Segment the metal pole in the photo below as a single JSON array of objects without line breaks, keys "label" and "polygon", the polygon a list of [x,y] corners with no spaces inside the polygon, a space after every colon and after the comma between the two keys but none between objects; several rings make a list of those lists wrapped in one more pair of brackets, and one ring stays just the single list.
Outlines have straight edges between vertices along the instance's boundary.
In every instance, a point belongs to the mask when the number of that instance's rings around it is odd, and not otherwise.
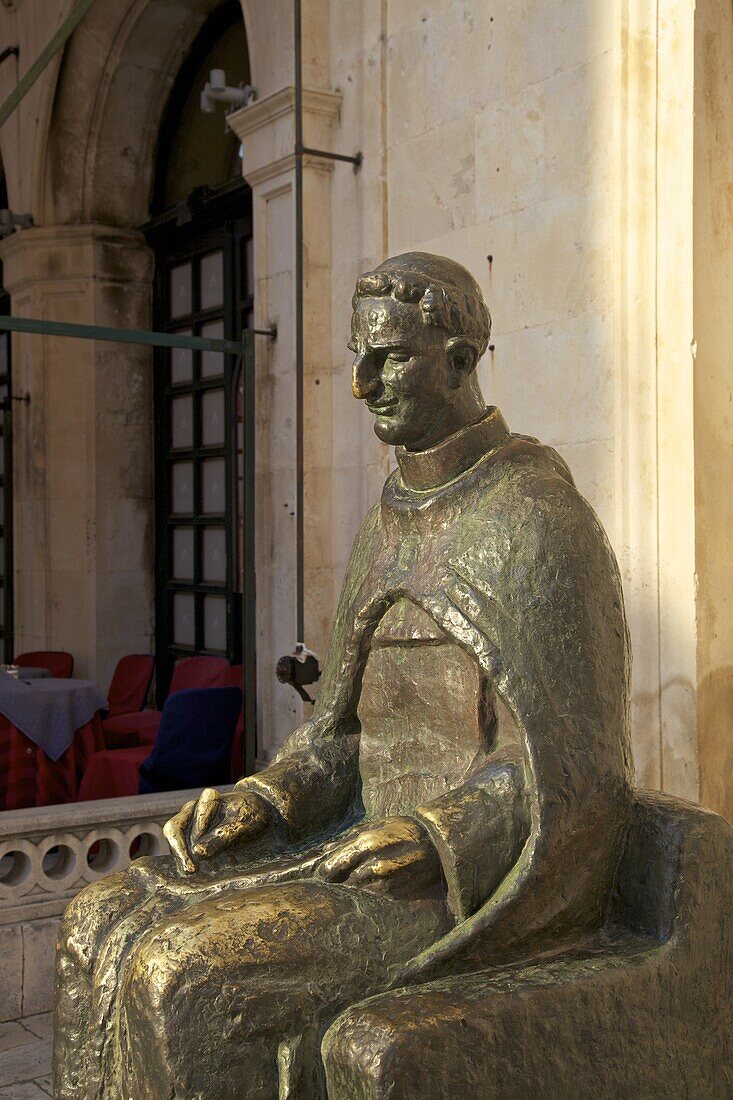
[{"label": "metal pole", "polygon": [[295,313],[296,345],[296,556],[296,604],[297,612],[296,641],[304,643],[304,466],[303,411],[304,337],[303,328],[303,163],[302,46],[301,0],[294,0],[295,130],[295,273],[296,292]]},{"label": "metal pole", "polygon": [[[143,330],[123,329],[100,326],[5,316],[0,316],[0,330],[23,333],[86,339],[137,345],[190,349],[248,355],[250,345],[242,341],[216,339]],[[276,339],[276,329],[268,330],[244,330],[256,334],[265,335],[272,339]]]},{"label": "metal pole", "polygon": [[81,0],[76,7],[67,18],[7,99],[0,109],[0,128],[4,124],[39,77],[55,54],[62,48],[81,21],[95,0]]},{"label": "metal pole", "polygon": [[242,524],[243,523],[243,644],[242,648],[244,712],[243,759],[245,775],[253,774],[256,769],[257,745],[257,686],[256,593],[255,488],[255,434],[256,430],[255,411],[256,394],[254,362],[248,363],[245,358],[245,368],[238,378],[242,388],[243,442],[243,467],[244,471]]}]

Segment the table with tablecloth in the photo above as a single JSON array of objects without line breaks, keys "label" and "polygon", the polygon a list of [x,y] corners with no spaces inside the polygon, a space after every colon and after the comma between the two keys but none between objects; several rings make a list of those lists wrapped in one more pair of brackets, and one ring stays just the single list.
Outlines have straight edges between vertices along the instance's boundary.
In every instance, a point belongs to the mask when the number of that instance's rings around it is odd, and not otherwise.
[{"label": "table with tablecloth", "polygon": [[38,679],[25,685],[0,672],[0,808],[8,810],[76,801],[82,777],[92,754],[104,748],[102,713],[107,702],[91,681],[76,680]]}]

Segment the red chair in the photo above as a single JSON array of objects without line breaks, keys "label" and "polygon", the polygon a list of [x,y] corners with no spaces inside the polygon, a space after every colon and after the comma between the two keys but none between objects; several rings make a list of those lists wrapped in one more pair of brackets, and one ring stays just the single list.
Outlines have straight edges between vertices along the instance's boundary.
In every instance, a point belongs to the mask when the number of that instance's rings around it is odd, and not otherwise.
[{"label": "red chair", "polygon": [[238,716],[242,706],[242,693],[239,687],[225,686],[212,689],[179,691],[170,695],[165,704],[159,729],[152,749],[147,745],[118,750],[104,750],[94,754],[88,764],[79,790],[78,801],[129,796],[157,791],[180,790],[228,783],[231,747]]},{"label": "red chair", "polygon": [[[155,740],[162,712],[157,710],[148,710],[133,714],[111,716],[103,722],[106,746],[110,749],[132,748],[141,745],[151,746]],[[223,686],[227,686],[231,667],[225,658],[206,656],[197,656],[183,659],[176,663],[167,698],[179,691]]]},{"label": "red chair", "polygon": [[107,695],[110,717],[129,714],[142,711],[152,680],[154,669],[154,658],[149,655],[129,655],[122,658],[116,666]]},{"label": "red chair", "polygon": [[74,664],[73,656],[69,653],[64,651],[32,651],[16,657],[15,663],[21,667],[32,668],[42,668],[47,670],[53,678],[71,678]]}]

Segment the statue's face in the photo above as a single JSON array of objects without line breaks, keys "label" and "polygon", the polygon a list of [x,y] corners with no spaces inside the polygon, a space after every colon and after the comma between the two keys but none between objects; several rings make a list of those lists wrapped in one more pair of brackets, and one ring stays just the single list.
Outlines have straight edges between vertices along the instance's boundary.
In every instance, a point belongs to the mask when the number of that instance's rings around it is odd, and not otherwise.
[{"label": "statue's face", "polygon": [[439,328],[425,324],[418,306],[385,298],[359,298],[352,319],[352,335],[349,347],[356,355],[353,367],[353,395],[365,401],[369,410],[375,417],[375,433],[385,443],[403,446],[411,450],[422,450],[435,445],[454,431],[454,408],[457,391],[456,378],[446,351],[446,333]]}]

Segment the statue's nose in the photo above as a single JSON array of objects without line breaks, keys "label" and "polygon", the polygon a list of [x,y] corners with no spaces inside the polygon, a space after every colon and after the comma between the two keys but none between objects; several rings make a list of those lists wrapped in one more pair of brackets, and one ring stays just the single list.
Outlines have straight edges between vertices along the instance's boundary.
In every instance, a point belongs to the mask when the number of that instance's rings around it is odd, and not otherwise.
[{"label": "statue's nose", "polygon": [[358,354],[354,361],[352,371],[352,393],[358,399],[364,399],[371,395],[379,387],[379,380],[374,357],[368,354]]}]

